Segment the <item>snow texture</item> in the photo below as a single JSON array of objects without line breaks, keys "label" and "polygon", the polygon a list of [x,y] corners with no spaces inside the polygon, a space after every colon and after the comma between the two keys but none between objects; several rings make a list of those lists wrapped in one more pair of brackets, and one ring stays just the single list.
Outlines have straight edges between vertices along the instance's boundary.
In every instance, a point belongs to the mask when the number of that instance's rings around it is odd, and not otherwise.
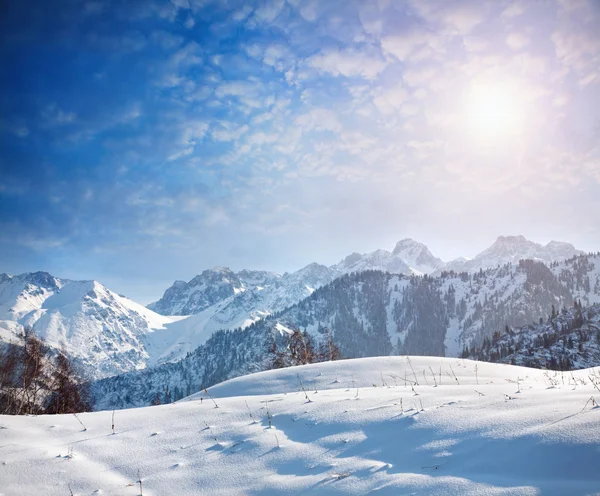
[{"label": "snow texture", "polygon": [[111,433],[112,412],[85,413],[78,416],[85,429],[74,415],[9,417],[1,415],[0,494],[5,496],[85,494],[139,495],[141,479],[144,496],[172,494],[243,495],[297,494],[534,495],[600,495],[600,475],[597,464],[600,447],[600,409],[592,398],[600,396],[589,377],[600,379],[600,369],[565,374],[457,359],[422,357],[389,357],[340,361],[259,373],[225,382],[191,398],[175,404],[119,411],[114,414],[115,433]]}]

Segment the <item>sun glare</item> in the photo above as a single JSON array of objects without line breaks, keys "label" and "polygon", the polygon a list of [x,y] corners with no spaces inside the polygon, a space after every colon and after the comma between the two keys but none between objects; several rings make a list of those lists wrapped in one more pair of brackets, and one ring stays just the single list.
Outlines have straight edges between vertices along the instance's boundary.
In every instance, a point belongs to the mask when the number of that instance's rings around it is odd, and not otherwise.
[{"label": "sun glare", "polygon": [[466,108],[467,115],[466,120],[469,132],[477,141],[491,142],[500,140],[508,136],[513,136],[522,132],[525,116],[523,102],[516,87],[507,83],[489,82],[475,82],[471,87],[467,97]]}]

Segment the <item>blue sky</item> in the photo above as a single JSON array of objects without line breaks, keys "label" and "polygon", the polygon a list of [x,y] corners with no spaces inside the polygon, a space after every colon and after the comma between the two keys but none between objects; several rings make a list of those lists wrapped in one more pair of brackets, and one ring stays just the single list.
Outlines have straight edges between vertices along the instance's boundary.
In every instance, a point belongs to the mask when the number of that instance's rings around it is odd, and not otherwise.
[{"label": "blue sky", "polygon": [[145,303],[157,297],[175,279],[187,279],[212,265],[290,271],[313,261],[332,264],[351,252],[393,247],[396,241],[407,236],[423,241],[442,259],[476,255],[501,234],[522,234],[536,241],[566,240],[589,252],[600,249],[600,29],[600,5],[596,0],[528,1],[349,1],[271,0],[258,2],[197,0],[8,2],[0,22],[0,86],[0,271],[46,270],[63,277],[94,278]]}]

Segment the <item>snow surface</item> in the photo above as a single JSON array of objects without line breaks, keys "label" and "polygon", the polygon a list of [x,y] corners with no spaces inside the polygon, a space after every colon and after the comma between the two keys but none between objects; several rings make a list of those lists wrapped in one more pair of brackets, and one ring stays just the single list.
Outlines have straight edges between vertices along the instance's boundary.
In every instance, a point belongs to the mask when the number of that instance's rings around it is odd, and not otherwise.
[{"label": "snow surface", "polygon": [[600,495],[600,474],[597,463],[600,452],[600,408],[592,405],[590,398],[600,396],[588,376],[600,377],[600,369],[565,374],[457,359],[421,357],[386,357],[342,361],[264,372],[227,381],[208,390],[214,401],[204,393],[175,404],[115,412],[115,435],[111,434],[111,412],[79,414],[86,431],[73,415],[26,417],[0,416],[0,495],[65,495],[95,494],[136,495],[141,492],[136,482],[141,476],[144,495],[332,494],[525,495]]}]

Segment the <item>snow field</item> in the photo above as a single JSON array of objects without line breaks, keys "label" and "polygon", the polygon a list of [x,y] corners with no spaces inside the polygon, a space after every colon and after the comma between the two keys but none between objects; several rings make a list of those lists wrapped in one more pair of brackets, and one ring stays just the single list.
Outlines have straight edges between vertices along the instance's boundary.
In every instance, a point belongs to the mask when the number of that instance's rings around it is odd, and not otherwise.
[{"label": "snow field", "polygon": [[115,435],[111,433],[111,411],[78,414],[87,431],[73,415],[26,417],[0,416],[0,495],[69,495],[69,484],[74,495],[94,494],[139,495],[138,470],[143,483],[143,495],[242,494],[385,494],[472,495],[476,494],[545,495],[600,495],[600,408],[591,404],[600,397],[589,376],[600,380],[600,368],[564,374],[504,365],[434,357],[381,357],[316,364],[258,373],[230,380],[200,393],[175,404],[115,411]]}]

